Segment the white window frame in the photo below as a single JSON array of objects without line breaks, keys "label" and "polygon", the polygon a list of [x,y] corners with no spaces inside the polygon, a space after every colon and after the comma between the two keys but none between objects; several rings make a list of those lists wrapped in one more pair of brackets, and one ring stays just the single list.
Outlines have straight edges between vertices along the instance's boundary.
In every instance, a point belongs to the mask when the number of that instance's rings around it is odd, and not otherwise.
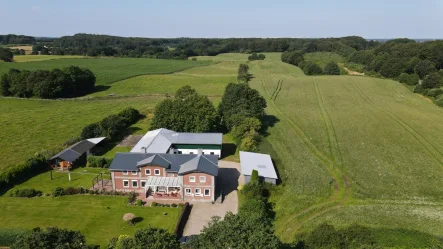
[{"label": "white window frame", "polygon": [[[151,169],[145,169],[145,175],[151,175]],[[148,172],[149,172],[149,173],[148,174]]]},{"label": "white window frame", "polygon": [[[211,189],[207,188],[205,188],[204,191],[203,195],[204,193],[204,196],[211,196]],[[207,189],[209,192],[208,193],[210,194],[206,194]]]},{"label": "white window frame", "polygon": [[[131,175],[134,175],[134,176],[138,175],[138,172],[136,171],[131,171]],[[134,173],[135,173],[136,174],[134,174]]]},{"label": "white window frame", "polygon": [[[194,190],[195,196],[202,196],[201,189],[202,188],[195,188]],[[197,192],[198,189],[198,194]]]},{"label": "white window frame", "polygon": [[123,171],[122,174],[124,175],[128,175],[128,171]]},{"label": "white window frame", "polygon": [[188,196],[192,196],[192,192],[191,188],[185,188],[185,195]]},{"label": "white window frame", "polygon": [[189,182],[195,183],[196,181],[196,177],[194,176],[189,176]]},{"label": "white window frame", "polygon": [[[154,169],[154,175],[158,175],[162,174],[161,173],[160,169]],[[158,171],[158,174],[157,173]]]},{"label": "white window frame", "polygon": [[140,186],[141,188],[145,188],[146,186],[147,181],[145,180],[141,180],[140,182]]},{"label": "white window frame", "polygon": [[[131,187],[133,188],[138,188],[139,187],[138,180],[132,180],[131,183]],[[134,183],[136,183],[136,186],[134,187]]]},{"label": "white window frame", "polygon": [[204,183],[206,182],[206,176],[199,176],[199,182]]},{"label": "white window frame", "polygon": [[[123,187],[125,188],[129,188],[130,184],[129,186],[129,180],[123,180]],[[125,182],[127,182],[127,186],[125,186]]]}]

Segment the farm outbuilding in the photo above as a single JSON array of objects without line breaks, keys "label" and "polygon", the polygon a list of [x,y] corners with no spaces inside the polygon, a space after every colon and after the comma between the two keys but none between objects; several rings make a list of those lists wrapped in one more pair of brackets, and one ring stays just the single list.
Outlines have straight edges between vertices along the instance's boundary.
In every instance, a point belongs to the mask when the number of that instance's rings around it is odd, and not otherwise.
[{"label": "farm outbuilding", "polygon": [[96,145],[106,138],[104,137],[100,137],[98,138],[93,138],[80,141],[72,145],[55,155],[49,159],[50,163],[53,168],[58,168],[61,170],[69,170],[74,162],[85,154],[89,154],[89,150],[96,146]]},{"label": "farm outbuilding", "polygon": [[277,184],[277,180],[278,178],[270,155],[257,153],[240,151],[240,157],[241,173],[244,178],[244,182],[246,183],[250,182],[252,171],[255,170],[257,171],[260,179],[266,182],[272,183],[273,184]]}]

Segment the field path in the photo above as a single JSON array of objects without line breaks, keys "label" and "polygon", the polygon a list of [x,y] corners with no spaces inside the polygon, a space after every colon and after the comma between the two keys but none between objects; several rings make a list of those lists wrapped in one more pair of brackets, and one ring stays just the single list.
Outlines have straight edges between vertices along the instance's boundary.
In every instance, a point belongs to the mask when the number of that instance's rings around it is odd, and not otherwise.
[{"label": "field path", "polygon": [[435,146],[421,135],[413,128],[396,115],[393,113],[377,105],[365,95],[357,85],[350,78],[346,77],[346,78],[354,87],[361,96],[371,105],[375,108],[383,112],[391,118],[413,136],[432,157],[443,167],[443,153],[438,150]]}]

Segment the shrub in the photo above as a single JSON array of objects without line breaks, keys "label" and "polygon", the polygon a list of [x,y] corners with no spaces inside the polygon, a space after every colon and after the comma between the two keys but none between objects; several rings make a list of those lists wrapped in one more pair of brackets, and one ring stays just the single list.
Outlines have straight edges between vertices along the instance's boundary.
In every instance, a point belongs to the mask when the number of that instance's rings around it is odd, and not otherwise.
[{"label": "shrub", "polygon": [[253,182],[258,182],[259,178],[258,171],[254,169],[255,170],[252,170],[250,181]]},{"label": "shrub", "polygon": [[137,206],[143,206],[143,204],[142,200],[137,200],[136,204],[137,202]]},{"label": "shrub", "polygon": [[178,205],[174,203],[170,205],[172,206],[170,207],[177,207]]},{"label": "shrub", "polygon": [[319,75],[323,74],[323,70],[322,69],[318,64],[311,62],[307,62],[305,66],[304,64],[303,70],[306,75]]},{"label": "shrub", "polygon": [[112,162],[112,158],[109,158],[101,156],[88,156],[87,159],[88,167],[106,168],[110,168],[109,167]]},{"label": "shrub", "polygon": [[128,203],[131,204],[132,204],[136,201],[137,197],[137,193],[133,192],[129,192],[128,199]]},{"label": "shrub", "polygon": [[324,74],[329,75],[340,75],[340,69],[337,63],[330,61],[324,68]]},{"label": "shrub", "polygon": [[94,194],[94,190],[90,190],[89,189],[88,194],[93,195]]},{"label": "shrub", "polygon": [[439,87],[443,85],[443,77],[440,76],[440,74],[435,72],[436,73],[432,73],[426,76],[422,82],[422,87],[425,88],[435,88]]},{"label": "shrub", "polygon": [[52,193],[53,198],[54,197],[57,197],[65,195],[64,190],[63,188],[59,187],[58,187],[54,189]]},{"label": "shrub", "polygon": [[263,184],[258,181],[254,182],[249,182],[249,183],[244,185],[243,189],[241,190],[243,195],[248,198],[261,198],[264,196],[265,192],[265,190]]},{"label": "shrub", "polygon": [[435,102],[438,106],[442,106],[443,108],[443,94],[439,96],[435,101]]},{"label": "shrub", "polygon": [[419,81],[419,76],[416,74],[412,74],[402,73],[399,77],[399,82],[407,84],[413,86],[413,85],[417,85]]},{"label": "shrub", "polygon": [[184,206],[184,204],[183,203],[179,203],[178,206],[179,208],[183,208]]},{"label": "shrub", "polygon": [[421,84],[420,84],[416,86],[413,91],[414,93],[418,93],[422,94],[422,93],[426,92],[426,88],[425,90]]},{"label": "shrub", "polygon": [[133,123],[137,122],[140,117],[140,112],[137,110],[131,107],[129,107],[125,109],[118,113],[118,116],[120,116],[126,119],[129,124],[133,124]]},{"label": "shrub", "polygon": [[166,204],[163,206],[167,207],[170,207],[170,204]]},{"label": "shrub", "polygon": [[261,140],[261,136],[256,132],[249,132],[244,135],[244,136],[239,147],[240,150],[245,151],[254,152],[258,152],[259,150],[258,146],[259,147]]},{"label": "shrub", "polygon": [[10,195],[12,197],[25,197],[29,198],[37,196],[41,196],[42,194],[42,192],[34,189],[18,189],[16,190],[11,192]]},{"label": "shrub", "polygon": [[81,139],[85,139],[98,137],[102,136],[102,131],[99,124],[97,123],[93,123],[88,125],[87,125],[82,129],[81,134]]},{"label": "shrub", "polygon": [[433,88],[435,89],[429,89],[431,90],[427,91],[426,95],[432,97],[436,97],[442,94],[443,93],[443,89],[437,88]]},{"label": "shrub", "polygon": [[29,232],[28,230],[13,228],[4,228],[0,229],[0,246],[12,246],[12,244],[16,241],[17,237]]},{"label": "shrub", "polygon": [[74,195],[78,193],[76,188],[72,187],[68,187],[64,189],[64,194],[67,195]]},{"label": "shrub", "polygon": [[68,139],[63,143],[63,147],[68,147],[82,140],[81,139],[80,137],[72,137]]}]

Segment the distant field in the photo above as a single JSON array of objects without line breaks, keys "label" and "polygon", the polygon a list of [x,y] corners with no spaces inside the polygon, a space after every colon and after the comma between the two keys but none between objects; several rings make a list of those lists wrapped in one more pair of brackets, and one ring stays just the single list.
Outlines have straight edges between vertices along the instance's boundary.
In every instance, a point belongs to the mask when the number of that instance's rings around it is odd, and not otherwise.
[{"label": "distant field", "polygon": [[248,59],[249,54],[230,53],[226,53],[224,54],[220,54],[216,56],[201,56],[191,57],[188,59],[197,58],[198,61],[206,60],[213,61],[247,61]]},{"label": "distant field", "polygon": [[86,58],[85,56],[67,55],[15,55],[14,58],[14,62],[23,62],[42,61],[48,60],[67,59],[71,59]]},{"label": "distant field", "polygon": [[131,106],[146,114],[150,113],[158,102],[164,97],[151,97],[115,98],[108,99],[86,100],[68,100],[64,101],[44,100],[25,100],[5,98],[0,98],[0,141],[0,158],[0,170],[22,162],[26,158],[43,149],[50,149],[59,146],[69,138],[80,134],[82,128],[87,124],[98,121],[107,115],[116,113],[125,108]]},{"label": "distant field", "polygon": [[139,76],[120,81],[110,85],[110,88],[103,91],[92,94],[92,96],[105,96],[112,93],[117,96],[124,95],[153,94],[166,94],[173,95],[179,87],[190,85],[197,90],[200,94],[221,96],[227,84],[231,82],[236,82],[237,75],[238,63],[228,62],[222,62],[216,64],[188,69],[177,73],[160,75],[147,75]]},{"label": "distant field", "polygon": [[37,61],[26,63],[0,63],[0,75],[6,72],[11,68],[32,70],[43,69],[49,69],[67,67],[72,65],[90,69],[97,76],[97,85],[108,85],[122,80],[141,75],[160,74],[167,74],[199,66],[204,66],[212,63],[209,61],[173,60],[150,59],[138,58],[95,58],[93,59],[65,59],[53,60]]},{"label": "distant field", "polygon": [[[112,237],[117,237],[122,234],[133,235],[136,230],[150,226],[158,228],[162,228],[167,229],[170,233],[174,232],[175,226],[180,212],[180,208],[154,207],[156,208],[129,206],[125,204],[127,197],[99,196],[91,196],[85,195],[83,196],[46,197],[26,198],[0,197],[0,205],[3,209],[0,213],[0,228],[20,228],[31,229],[37,227],[43,227],[54,226],[76,230],[80,230],[85,236],[88,244],[97,244],[104,248]],[[133,226],[129,226],[123,219],[123,215],[127,213],[134,213],[137,217],[141,217],[141,221],[137,223]],[[167,215],[163,215],[166,211]]]}]

